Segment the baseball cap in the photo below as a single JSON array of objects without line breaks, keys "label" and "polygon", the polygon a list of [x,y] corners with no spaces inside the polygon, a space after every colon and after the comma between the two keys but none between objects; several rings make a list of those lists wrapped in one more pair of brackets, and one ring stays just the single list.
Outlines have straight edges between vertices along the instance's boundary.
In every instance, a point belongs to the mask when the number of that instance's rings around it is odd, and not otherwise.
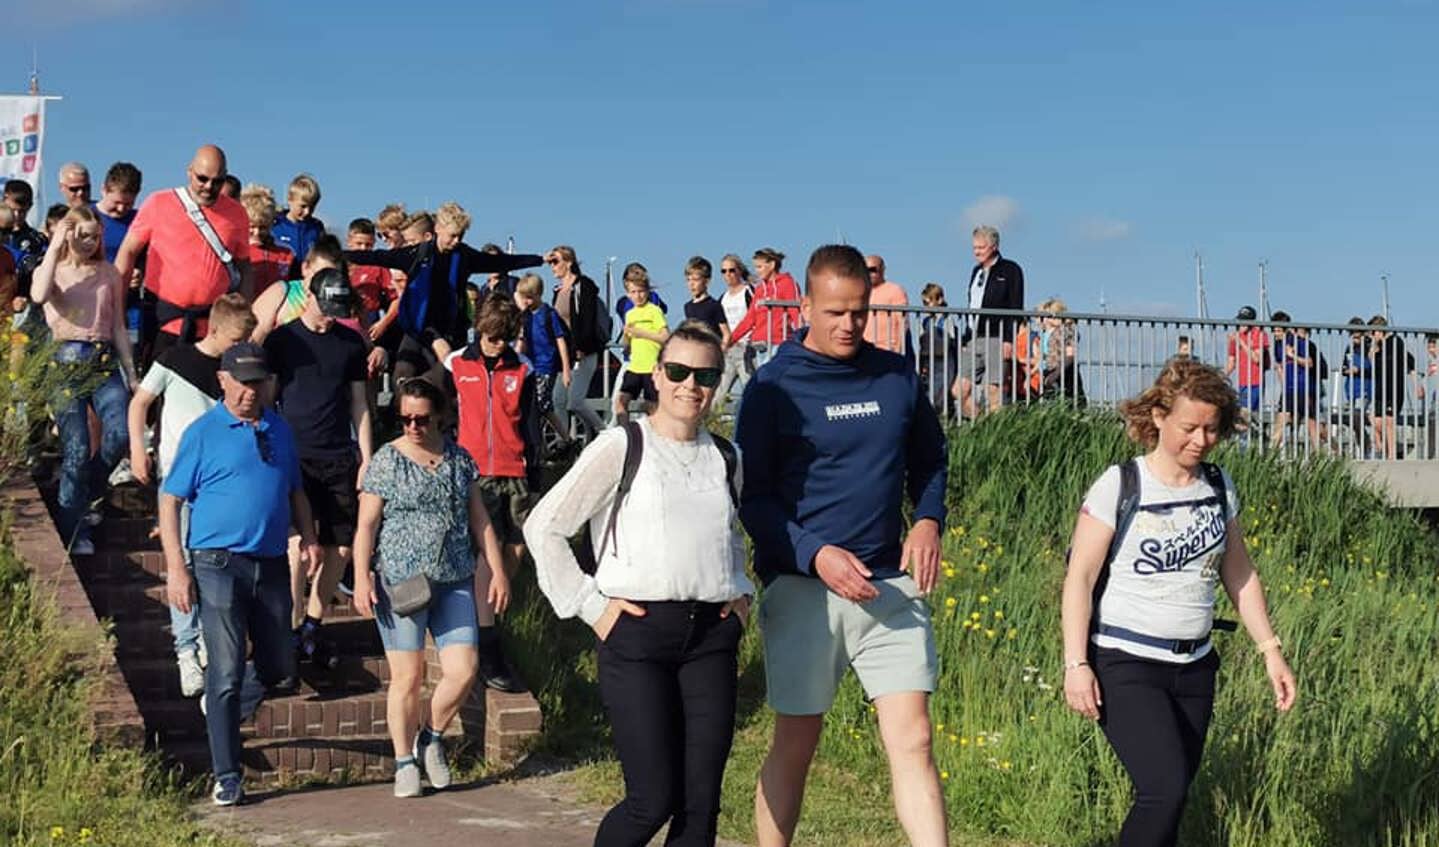
[{"label": "baseball cap", "polygon": [[242,342],[230,347],[222,356],[220,370],[227,372],[235,379],[241,382],[252,382],[269,378],[272,375],[264,349],[259,345],[249,342]]},{"label": "baseball cap", "polygon": [[346,275],[334,268],[324,268],[315,273],[310,280],[310,290],[315,296],[322,314],[327,317],[340,318],[350,317],[353,310],[353,290]]},{"label": "baseball cap", "polygon": [[1255,320],[1257,314],[1255,309],[1251,306],[1246,305],[1239,309],[1237,316],[1236,316],[1238,320]]}]

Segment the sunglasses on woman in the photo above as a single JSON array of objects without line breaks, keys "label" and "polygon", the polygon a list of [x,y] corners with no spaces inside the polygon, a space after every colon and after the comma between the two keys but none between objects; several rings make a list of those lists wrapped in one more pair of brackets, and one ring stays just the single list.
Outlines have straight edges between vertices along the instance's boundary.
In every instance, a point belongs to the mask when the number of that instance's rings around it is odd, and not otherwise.
[{"label": "sunglasses on woman", "polygon": [[398,419],[404,428],[412,427],[411,426],[422,429],[428,428],[431,420],[431,416],[427,414],[419,415],[399,415]]},{"label": "sunglasses on woman", "polygon": [[662,365],[667,379],[675,383],[683,383],[693,375],[698,386],[706,388],[714,388],[719,384],[722,374],[722,369],[713,367],[704,367],[698,368],[674,362],[667,362]]}]

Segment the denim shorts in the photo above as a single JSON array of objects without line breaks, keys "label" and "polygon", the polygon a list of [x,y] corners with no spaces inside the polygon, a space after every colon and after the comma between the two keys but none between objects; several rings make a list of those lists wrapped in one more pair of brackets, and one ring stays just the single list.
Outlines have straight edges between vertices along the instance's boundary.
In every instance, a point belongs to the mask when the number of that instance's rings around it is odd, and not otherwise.
[{"label": "denim shorts", "polygon": [[431,600],[427,607],[407,616],[396,614],[391,611],[383,579],[376,578],[375,585],[379,601],[376,607],[376,619],[384,649],[388,652],[416,652],[424,649],[426,630],[431,634],[438,650],[453,645],[478,645],[477,611],[474,593],[473,577],[453,582],[431,582]]}]

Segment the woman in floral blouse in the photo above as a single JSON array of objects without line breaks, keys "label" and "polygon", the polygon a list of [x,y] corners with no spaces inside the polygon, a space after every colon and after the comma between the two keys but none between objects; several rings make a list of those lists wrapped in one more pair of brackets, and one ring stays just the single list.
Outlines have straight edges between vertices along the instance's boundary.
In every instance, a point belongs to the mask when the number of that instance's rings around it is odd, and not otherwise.
[{"label": "woman in floral blouse", "polygon": [[[355,545],[355,607],[363,616],[376,618],[390,670],[387,719],[396,757],[395,796],[420,797],[422,772],[436,790],[449,786],[451,778],[441,737],[470,690],[477,676],[479,627],[494,625],[490,607],[501,613],[509,602],[509,582],[501,564],[500,544],[480,497],[477,468],[468,453],[440,433],[438,422],[446,404],[443,394],[427,381],[414,378],[399,388],[401,435],[375,452],[363,480]],[[391,610],[386,588],[418,574],[428,578],[431,596],[428,605],[406,616]],[[428,719],[421,722],[421,690],[425,672],[424,641],[426,630],[434,637],[443,674],[432,694]],[[490,606],[479,605],[488,621],[477,619],[476,595],[488,596]],[[472,555],[471,539],[484,556]]]}]

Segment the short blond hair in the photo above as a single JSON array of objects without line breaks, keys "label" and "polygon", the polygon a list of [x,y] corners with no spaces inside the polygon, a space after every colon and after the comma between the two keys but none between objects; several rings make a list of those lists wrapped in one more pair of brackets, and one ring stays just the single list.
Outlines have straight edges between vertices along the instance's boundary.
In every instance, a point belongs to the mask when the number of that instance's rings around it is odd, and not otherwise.
[{"label": "short blond hair", "polygon": [[402,231],[417,228],[426,233],[434,233],[435,219],[428,211],[421,211],[413,214],[408,217],[401,228]]},{"label": "short blond hair", "polygon": [[1068,307],[1064,301],[1057,297],[1052,297],[1039,304],[1036,310],[1040,312],[1056,315],[1064,313],[1068,311]]},{"label": "short blond hair", "polygon": [[313,208],[319,204],[321,197],[321,193],[319,185],[315,178],[307,173],[300,173],[290,181],[287,191],[287,200],[292,197],[296,197],[301,201],[307,203]]},{"label": "short blond hair", "polygon": [[243,336],[249,336],[255,328],[257,321],[250,304],[243,294],[232,292],[221,296],[212,305],[209,315],[210,326],[212,332],[223,327],[238,330]]},{"label": "short blond hair", "polygon": [[942,286],[937,283],[931,282],[925,285],[921,292],[921,300],[924,305],[933,306],[945,305],[945,292]]},{"label": "short blond hair", "polygon": [[531,297],[537,298],[541,296],[544,287],[542,278],[535,274],[527,274],[520,278],[516,285],[516,293]]},{"label": "short blond hair", "polygon": [[625,267],[622,277],[625,288],[634,285],[647,289],[651,288],[650,277],[646,267],[642,263],[632,262]]},{"label": "short blond hair", "polygon": [[252,225],[259,226],[269,229],[277,216],[277,205],[272,190],[267,186],[255,183],[251,183],[242,189],[239,199]]},{"label": "short blond hair", "polygon": [[379,229],[391,231],[402,230],[407,223],[408,215],[403,204],[399,203],[392,203],[385,206],[376,217],[376,224]]},{"label": "short blond hair", "polygon": [[435,215],[435,226],[444,226],[460,233],[466,232],[472,223],[472,218],[457,202],[449,201],[437,208]]}]

